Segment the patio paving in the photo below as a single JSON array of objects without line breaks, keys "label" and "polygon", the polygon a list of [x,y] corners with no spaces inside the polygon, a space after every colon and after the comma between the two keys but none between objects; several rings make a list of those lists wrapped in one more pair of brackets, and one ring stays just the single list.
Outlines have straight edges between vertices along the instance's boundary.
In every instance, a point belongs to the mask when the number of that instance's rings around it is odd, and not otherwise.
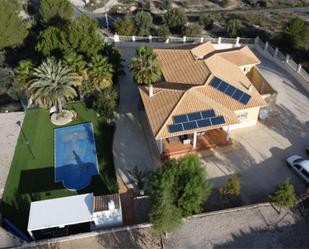
[{"label": "patio paving", "polygon": [[0,178],[0,198],[1,198],[5,185],[14,153],[20,129],[16,122],[19,121],[23,122],[24,116],[24,112],[13,112],[11,113],[1,113],[0,116],[0,149],[1,147],[0,154],[0,173],[1,171]]}]

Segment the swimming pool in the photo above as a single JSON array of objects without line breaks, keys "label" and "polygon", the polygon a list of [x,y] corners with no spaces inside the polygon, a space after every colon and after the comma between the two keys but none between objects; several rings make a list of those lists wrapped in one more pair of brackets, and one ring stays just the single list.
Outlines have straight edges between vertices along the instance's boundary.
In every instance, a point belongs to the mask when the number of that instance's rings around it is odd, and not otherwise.
[{"label": "swimming pool", "polygon": [[88,186],[91,182],[93,176],[99,174],[93,128],[91,123],[85,123],[61,128],[57,128],[54,130],[55,146],[55,182],[63,182],[64,187],[70,190],[79,190]]}]

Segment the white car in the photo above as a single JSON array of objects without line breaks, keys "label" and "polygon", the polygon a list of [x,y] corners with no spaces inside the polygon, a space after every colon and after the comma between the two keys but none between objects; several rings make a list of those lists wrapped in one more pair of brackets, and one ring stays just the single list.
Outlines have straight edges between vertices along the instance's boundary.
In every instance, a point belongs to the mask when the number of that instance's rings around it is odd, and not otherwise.
[{"label": "white car", "polygon": [[297,155],[293,155],[289,157],[286,160],[289,166],[293,169],[308,183],[309,183],[309,160],[303,159],[301,156]]}]

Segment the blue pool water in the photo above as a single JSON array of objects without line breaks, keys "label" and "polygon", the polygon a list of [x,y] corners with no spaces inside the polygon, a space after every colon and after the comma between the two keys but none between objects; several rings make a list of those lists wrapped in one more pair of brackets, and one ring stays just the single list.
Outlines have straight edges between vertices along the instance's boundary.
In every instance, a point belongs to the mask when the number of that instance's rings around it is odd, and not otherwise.
[{"label": "blue pool water", "polygon": [[55,138],[55,181],[58,182],[62,181],[65,188],[72,190],[79,190],[88,186],[91,182],[93,176],[98,174],[98,165],[92,123],[85,123],[77,125],[60,128],[56,128],[54,132]]}]

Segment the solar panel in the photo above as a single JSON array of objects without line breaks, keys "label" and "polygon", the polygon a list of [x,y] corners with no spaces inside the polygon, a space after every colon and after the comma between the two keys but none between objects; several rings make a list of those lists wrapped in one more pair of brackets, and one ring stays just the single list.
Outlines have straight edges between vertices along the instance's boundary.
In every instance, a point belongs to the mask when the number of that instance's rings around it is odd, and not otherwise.
[{"label": "solar panel", "polygon": [[211,123],[209,118],[208,118],[206,119],[205,119],[197,121],[197,124],[199,128],[210,126],[211,126]]},{"label": "solar panel", "polygon": [[211,82],[210,85],[214,87],[215,88],[217,88],[220,84],[222,80],[219,79],[215,77],[214,78]]},{"label": "solar panel", "polygon": [[239,101],[244,104],[247,104],[249,101],[251,97],[251,96],[245,93],[244,93],[242,97],[241,97]]},{"label": "solar panel", "polygon": [[194,112],[196,113],[191,113],[187,114],[187,115],[189,119],[189,121],[192,121],[202,119],[201,113],[199,112]]},{"label": "solar panel", "polygon": [[180,123],[187,122],[189,121],[186,114],[182,115],[173,116],[173,119],[175,124]]},{"label": "solar panel", "polygon": [[195,129],[197,128],[197,124],[196,121],[192,121],[192,122],[183,123],[184,130],[188,130]]},{"label": "solar panel", "polygon": [[232,96],[236,90],[236,88],[230,85],[229,86],[226,90],[225,93],[226,94],[230,96]]},{"label": "solar panel", "polygon": [[205,119],[206,118],[215,117],[216,116],[214,110],[212,109],[210,110],[202,111],[201,113],[203,118]]},{"label": "solar panel", "polygon": [[223,81],[218,78],[214,77],[210,84],[213,87],[225,94],[242,103],[243,104],[247,104],[249,101],[251,97],[251,96],[240,90],[229,84],[224,81]]},{"label": "solar panel", "polygon": [[223,116],[216,116],[218,117],[211,118],[211,121],[212,125],[217,125],[226,123],[225,122],[225,120]]},{"label": "solar panel", "polygon": [[240,98],[243,94],[243,92],[241,90],[237,89],[233,95],[232,97],[236,100],[239,100]]},{"label": "solar panel", "polygon": [[223,80],[217,89],[221,91],[222,92],[224,92],[228,87],[230,85],[225,82]]},{"label": "solar panel", "polygon": [[172,125],[168,125],[168,130],[170,133],[183,131],[183,127],[182,124],[174,124]]}]

